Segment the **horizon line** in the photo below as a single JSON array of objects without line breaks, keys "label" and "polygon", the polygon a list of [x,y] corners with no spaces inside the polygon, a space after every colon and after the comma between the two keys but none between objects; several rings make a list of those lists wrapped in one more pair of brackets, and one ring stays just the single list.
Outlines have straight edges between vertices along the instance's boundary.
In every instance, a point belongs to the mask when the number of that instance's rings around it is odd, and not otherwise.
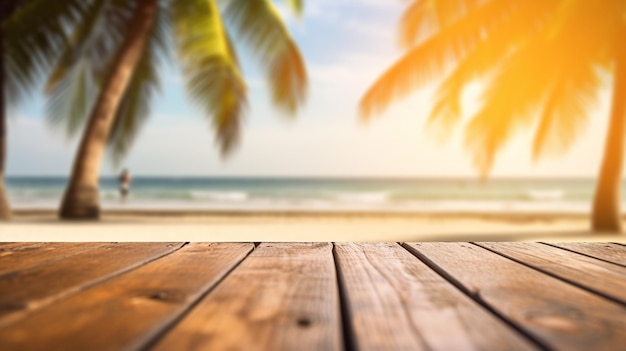
[{"label": "horizon line", "polygon": [[[527,180],[531,179],[536,180],[594,180],[598,177],[592,176],[496,176],[483,179],[479,176],[433,176],[411,175],[282,175],[278,174],[274,175],[192,175],[194,174],[184,175],[148,174],[141,173],[137,174],[130,174],[136,178],[198,178],[221,179],[227,178],[240,179],[366,179],[389,180],[473,180],[480,181],[501,180]],[[69,175],[55,174],[48,174],[44,175],[38,174],[25,174],[21,175],[5,175],[5,179],[16,178],[69,178]],[[100,178],[105,178],[118,177],[117,173],[116,174],[101,175]]]}]

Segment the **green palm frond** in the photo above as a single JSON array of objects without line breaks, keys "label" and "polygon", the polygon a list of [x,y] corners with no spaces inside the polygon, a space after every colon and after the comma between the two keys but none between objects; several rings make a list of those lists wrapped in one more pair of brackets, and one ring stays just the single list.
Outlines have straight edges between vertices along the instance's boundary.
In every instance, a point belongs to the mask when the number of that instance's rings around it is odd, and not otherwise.
[{"label": "green palm frond", "polygon": [[161,11],[158,15],[150,37],[143,54],[134,72],[121,104],[117,112],[108,143],[110,154],[113,164],[117,167],[128,152],[140,130],[150,115],[150,107],[153,97],[160,89],[159,69],[162,63],[160,58],[166,57],[167,49],[167,40],[166,36],[169,31],[169,21],[165,11]]},{"label": "green palm frond", "polygon": [[84,10],[80,19],[72,28],[72,32],[46,84],[46,91],[49,96],[48,105],[48,119],[53,126],[65,125],[65,130],[68,136],[72,136],[81,129],[100,89],[108,68],[122,44],[126,28],[130,25],[130,13],[129,6],[133,6],[132,2],[127,2],[120,0],[92,0]]},{"label": "green palm frond", "polygon": [[[158,72],[160,59],[167,56],[165,47],[170,44],[165,35],[171,29],[183,70],[187,89],[193,99],[211,119],[222,155],[226,156],[238,143],[247,102],[247,90],[230,36],[224,24],[216,0],[177,0],[161,2],[155,31],[133,75],[116,114],[108,142],[110,154],[116,164],[127,153],[135,137],[149,115],[150,100],[159,86]],[[60,58],[49,77],[46,88],[49,95],[49,120],[54,124],[64,124],[69,135],[73,134],[83,125],[99,91],[107,71],[121,46],[136,1],[120,0],[84,0],[84,5],[72,24],[66,27],[72,30],[61,47]],[[266,69],[275,104],[293,114],[306,98],[307,76],[302,57],[273,5],[270,1],[227,1],[226,16],[235,24],[237,32],[246,38]],[[286,0],[297,15],[302,12],[303,0]],[[249,25],[253,28],[240,28]]]},{"label": "green palm frond", "polygon": [[39,80],[47,71],[59,53],[59,48],[63,46],[66,40],[65,29],[80,18],[86,6],[85,1],[75,0],[52,2],[44,0],[13,0],[14,10],[11,16],[2,23],[6,78],[4,90],[9,103],[16,103],[36,86]]},{"label": "green palm frond", "polygon": [[48,78],[45,87],[46,93],[51,93],[55,88],[66,76],[69,72],[77,63],[80,59],[85,59],[85,53],[92,44],[94,33],[101,19],[102,10],[106,3],[106,0],[94,0],[86,10],[80,21],[73,30],[67,44],[63,47],[64,49]]},{"label": "green palm frond", "polygon": [[48,120],[53,127],[64,126],[66,135],[72,136],[80,130],[89,111],[94,101],[97,91],[98,83],[94,81],[94,77],[89,63],[86,59],[82,59],[74,64],[74,65],[54,87],[47,102]]},{"label": "green palm frond", "polygon": [[63,51],[48,78],[45,87],[45,91],[50,97],[47,102],[48,120],[52,126],[64,126],[66,135],[72,136],[81,128],[94,101],[95,95],[99,89],[100,83],[94,72],[90,58],[86,53],[92,45],[101,17],[101,13],[107,2],[106,0],[94,0],[84,11],[79,21],[75,25],[67,44],[63,46]]},{"label": "green palm frond", "polygon": [[233,150],[239,141],[241,125],[247,102],[247,89],[239,68],[227,33],[217,6],[214,1],[200,0],[180,0],[172,3],[172,19],[179,56],[182,62],[187,88],[191,96],[211,118],[222,155],[226,155]]},{"label": "green palm frond", "polygon": [[229,0],[225,10],[225,16],[236,29],[236,34],[243,38],[246,43],[252,48],[252,52],[257,56],[262,66],[266,70],[266,74],[272,93],[273,100],[276,105],[291,114],[295,114],[297,110],[305,101],[308,87],[308,80],[303,58],[285,26],[272,2],[268,0]]}]

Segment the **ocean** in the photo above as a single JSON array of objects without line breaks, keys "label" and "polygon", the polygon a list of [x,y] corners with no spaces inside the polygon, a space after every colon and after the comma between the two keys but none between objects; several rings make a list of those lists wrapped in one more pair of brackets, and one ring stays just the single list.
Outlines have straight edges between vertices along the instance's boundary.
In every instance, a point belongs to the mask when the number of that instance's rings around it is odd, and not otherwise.
[{"label": "ocean", "polygon": [[[512,213],[548,212],[553,213],[589,213],[596,181],[587,179],[493,179],[485,182],[475,179],[384,179],[314,178],[172,177],[145,177],[135,176],[133,180],[129,197],[126,201],[121,201],[116,178],[109,177],[101,180],[101,204],[104,209],[161,209],[231,211],[316,211],[420,212],[487,213],[495,212]],[[13,207],[17,209],[53,209],[58,207],[67,179],[60,177],[7,177],[6,182],[9,197]]]}]

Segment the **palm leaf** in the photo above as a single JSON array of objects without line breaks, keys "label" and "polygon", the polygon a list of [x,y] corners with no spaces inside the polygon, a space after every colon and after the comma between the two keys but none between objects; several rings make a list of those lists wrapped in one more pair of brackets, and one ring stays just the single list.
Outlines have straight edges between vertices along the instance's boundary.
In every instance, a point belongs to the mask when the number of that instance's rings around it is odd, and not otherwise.
[{"label": "palm leaf", "polygon": [[51,93],[55,88],[66,76],[72,68],[76,65],[78,61],[85,58],[85,52],[89,50],[93,40],[94,34],[100,21],[103,8],[108,1],[102,0],[94,0],[86,10],[80,21],[74,29],[57,62],[49,76],[45,86],[45,91]]},{"label": "palm leaf", "polygon": [[544,154],[562,152],[569,148],[584,126],[589,108],[595,102],[598,89],[600,85],[595,66],[612,46],[596,38],[608,37],[619,28],[618,22],[606,21],[599,23],[594,18],[610,18],[610,14],[618,9],[599,2],[578,1],[558,4],[556,10],[546,23],[541,25],[541,34],[525,41],[521,41],[504,63],[497,76],[490,82],[485,95],[484,106],[474,117],[467,128],[466,144],[473,155],[475,164],[484,177],[488,174],[498,153],[515,133],[523,129],[539,118],[533,145],[533,157],[537,159]]},{"label": "palm leaf", "polygon": [[486,36],[495,31],[508,20],[516,7],[516,1],[488,1],[481,6],[477,6],[454,22],[442,29],[419,45],[411,49],[398,61],[387,70],[369,89],[361,100],[360,105],[361,116],[366,120],[375,113],[380,113],[395,100],[405,96],[414,89],[445,74],[449,68],[470,51]]},{"label": "palm leaf", "polygon": [[436,33],[436,31],[447,26],[457,20],[462,15],[470,11],[479,4],[479,0],[417,0],[409,4],[402,17],[400,23],[398,36],[403,47],[409,48],[416,44],[420,39],[426,38]]},{"label": "palm leaf", "polygon": [[116,115],[108,143],[110,154],[113,164],[117,167],[128,152],[140,130],[150,115],[150,105],[153,97],[160,89],[159,69],[161,63],[159,59],[166,56],[167,50],[167,42],[166,35],[169,30],[169,21],[165,11],[160,11],[145,49],[132,77]]},{"label": "palm leaf", "polygon": [[546,155],[557,155],[567,151],[583,130],[587,120],[587,113],[590,107],[595,100],[599,81],[592,67],[585,71],[581,71],[576,75],[571,72],[561,75],[551,91],[544,105],[535,134],[533,144],[533,157],[535,161]]},{"label": "palm leaf", "polygon": [[63,79],[56,84],[47,102],[48,120],[53,127],[59,127],[64,126],[66,135],[72,136],[80,130],[89,111],[94,101],[97,90],[97,83],[93,81],[94,79],[89,62],[85,58],[75,63],[71,70],[67,72]]},{"label": "palm leaf", "polygon": [[240,136],[241,122],[247,102],[247,94],[246,87],[237,64],[228,35],[224,27],[220,13],[214,1],[200,0],[180,0],[172,3],[172,19],[179,56],[182,62],[187,88],[191,96],[212,119],[213,126],[215,130],[217,142],[223,155],[227,155],[237,145]]},{"label": "palm leaf", "polygon": [[6,77],[4,90],[9,103],[16,103],[27,93],[33,90],[39,80],[47,71],[59,53],[59,49],[66,43],[66,34],[65,29],[73,25],[83,13],[86,6],[85,2],[80,0],[72,0],[53,2],[42,0],[31,0],[29,1],[14,1],[15,9],[11,16],[2,23],[2,29],[4,33],[3,43],[5,58],[5,69]]},{"label": "palm leaf", "polygon": [[487,176],[493,165],[496,155],[506,144],[515,133],[525,128],[529,128],[536,119],[540,107],[545,100],[549,89],[554,83],[558,76],[555,66],[546,63],[543,57],[535,54],[549,48],[550,44],[541,38],[537,38],[533,42],[526,45],[503,62],[495,76],[488,82],[483,95],[484,104],[472,118],[466,128],[466,143],[467,149],[473,156],[475,165],[483,177]]},{"label": "palm leaf", "polygon": [[[533,158],[537,160],[545,155],[557,155],[567,151],[584,128],[589,110],[597,101],[597,93],[601,85],[598,75],[598,66],[610,71],[611,67],[607,62],[606,57],[616,56],[615,47],[611,41],[597,40],[597,38],[610,38],[611,34],[621,31],[621,25],[612,14],[625,10],[616,3],[606,2],[577,2],[568,6],[561,6],[557,19],[549,29],[548,33],[552,46],[541,55],[546,58],[545,64],[552,64],[554,71],[559,72],[559,76],[545,104],[535,135],[533,145]],[[575,46],[571,41],[572,36],[576,38]],[[602,23],[597,23],[597,18],[603,18]]]},{"label": "palm leaf", "polygon": [[278,12],[270,0],[229,0],[225,10],[225,16],[236,29],[236,34],[243,38],[245,42],[249,45],[265,70],[272,94],[273,100],[276,105],[292,115],[296,113],[299,106],[304,103],[307,92],[308,81],[303,59],[296,45],[282,21]]},{"label": "palm leaf", "polygon": [[[526,42],[537,36],[542,34],[541,29],[543,24],[553,17],[558,6],[558,2],[542,2],[528,1],[521,4],[516,10],[515,14],[479,42],[461,59],[453,70],[439,86],[434,105],[427,122],[427,127],[433,132],[441,137],[447,137],[450,133],[452,127],[459,122],[461,117],[460,100],[465,87],[472,82],[485,76],[501,63],[506,57],[512,54],[511,43],[521,43]],[[536,23],[529,27],[528,23]]]},{"label": "palm leaf", "polygon": [[48,119],[53,126],[65,126],[66,135],[71,136],[78,132],[84,124],[100,90],[105,76],[112,61],[122,44],[126,29],[130,24],[133,3],[120,0],[92,0],[84,10],[80,19],[72,28],[72,33],[48,79],[46,86],[46,91],[49,96],[48,105]]}]

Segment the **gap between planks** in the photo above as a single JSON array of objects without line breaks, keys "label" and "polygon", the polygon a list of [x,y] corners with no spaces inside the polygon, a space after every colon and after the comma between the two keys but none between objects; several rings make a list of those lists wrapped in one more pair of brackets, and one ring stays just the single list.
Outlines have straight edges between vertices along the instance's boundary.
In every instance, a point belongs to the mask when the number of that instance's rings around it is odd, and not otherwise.
[{"label": "gap between planks", "polygon": [[478,246],[549,276],[595,294],[620,305],[626,306],[626,268],[618,265],[600,260],[557,247],[535,243],[472,243]]},{"label": "gap between planks", "polygon": [[[252,244],[221,243],[217,244],[198,244],[185,245],[175,252],[99,284],[38,311],[18,322],[0,330],[0,340],[4,340],[2,350],[34,350],[51,348],[85,350],[97,345],[99,349],[139,349],[147,347],[152,341],[175,323],[194,303],[200,299],[252,250]],[[50,319],[56,322],[50,325]]]},{"label": "gap between planks", "polygon": [[626,268],[626,247],[612,243],[589,243],[567,242],[542,242],[542,244],[560,248],[572,252],[606,262],[615,264]]},{"label": "gap between planks", "polygon": [[624,308],[595,294],[572,285],[490,251],[480,246],[464,243],[450,243],[444,246],[436,243],[412,243],[407,246],[422,259],[426,259],[446,273],[468,292],[478,297],[498,313],[504,316],[550,349],[617,349],[626,342],[626,320],[615,317],[623,315]]},{"label": "gap between planks", "polygon": [[239,349],[262,350],[266,349],[339,350],[343,348],[341,334],[337,288],[331,243],[262,243],[232,272],[161,338],[150,348],[157,350],[188,349]]},{"label": "gap between planks", "polygon": [[33,312],[57,301],[73,295],[128,272],[176,251],[186,245],[182,243],[112,243],[72,255],[66,260],[53,261],[48,265],[39,265],[0,276],[0,290],[7,292],[0,295],[0,328],[16,322]]}]

